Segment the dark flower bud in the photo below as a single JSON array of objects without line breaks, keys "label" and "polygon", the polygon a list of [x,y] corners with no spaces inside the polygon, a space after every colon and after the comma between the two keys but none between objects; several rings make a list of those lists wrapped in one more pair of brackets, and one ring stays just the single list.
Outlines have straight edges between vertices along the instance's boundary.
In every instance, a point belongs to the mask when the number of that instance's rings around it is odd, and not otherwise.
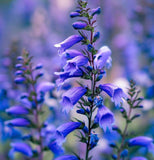
[{"label": "dark flower bud", "polygon": [[91,51],[93,50],[93,46],[90,44],[89,43],[87,47],[88,51],[92,52]]},{"label": "dark flower bud", "polygon": [[112,158],[115,160],[117,159],[117,155],[112,155]]},{"label": "dark flower bud", "polygon": [[20,64],[17,64],[14,66],[18,69],[19,69],[24,65]]},{"label": "dark flower bud", "polygon": [[25,78],[23,77],[16,77],[18,78],[14,78],[16,79],[14,80],[16,84],[22,84],[25,80]]},{"label": "dark flower bud", "polygon": [[88,133],[88,129],[85,125],[82,129],[85,133]]},{"label": "dark flower bud", "polygon": [[94,37],[93,42],[95,42],[98,38],[99,40],[100,35],[100,32],[96,32],[94,35]]},{"label": "dark flower bud", "polygon": [[101,8],[99,7],[91,10],[91,15],[94,16],[96,14],[100,14],[101,12]]},{"label": "dark flower bud", "polygon": [[86,23],[82,22],[76,22],[72,24],[73,28],[76,29],[83,29],[88,25]]},{"label": "dark flower bud", "polygon": [[76,9],[76,12],[80,13],[82,11],[80,9]]},{"label": "dark flower bud", "polygon": [[92,66],[88,66],[87,68],[90,72],[91,70],[92,72],[93,68]]},{"label": "dark flower bud", "polygon": [[18,75],[22,75],[23,73],[23,71],[19,70],[15,72],[16,77]]},{"label": "dark flower bud", "polygon": [[23,60],[23,57],[22,56],[18,56],[17,59],[18,61]]},{"label": "dark flower bud", "polygon": [[42,64],[38,64],[35,68],[36,70],[39,69],[40,69],[44,66]]},{"label": "dark flower bud", "polygon": [[100,81],[103,77],[103,74],[100,74],[100,76],[99,74],[97,78],[96,81]]},{"label": "dark flower bud", "polygon": [[72,18],[80,16],[80,13],[76,12],[71,12],[70,15],[71,19]]},{"label": "dark flower bud", "polygon": [[123,157],[123,158],[128,156],[128,151],[129,150],[125,149],[121,152],[121,157]]},{"label": "dark flower bud", "polygon": [[85,112],[85,110],[81,108],[82,109],[77,110],[76,112],[80,114],[84,114]]},{"label": "dark flower bud", "polygon": [[115,148],[116,146],[117,145],[113,142],[109,144],[111,146],[109,147]]},{"label": "dark flower bud", "polygon": [[92,97],[88,97],[88,100],[91,104],[93,101]]}]

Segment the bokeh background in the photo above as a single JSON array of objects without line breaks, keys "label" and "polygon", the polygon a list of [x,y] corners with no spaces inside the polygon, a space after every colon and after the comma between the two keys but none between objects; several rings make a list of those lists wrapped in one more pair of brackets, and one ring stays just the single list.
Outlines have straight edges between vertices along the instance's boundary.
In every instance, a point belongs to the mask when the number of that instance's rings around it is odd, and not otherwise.
[{"label": "bokeh background", "polygon": [[[23,49],[27,49],[34,58],[35,63],[42,63],[44,66],[45,79],[53,81],[55,80],[54,71],[60,70],[61,62],[54,44],[60,42],[72,34],[78,34],[73,29],[71,24],[75,21],[69,17],[69,13],[76,8],[76,0],[0,0],[0,136],[1,140],[0,145],[0,159],[3,160],[8,159],[9,143],[12,138],[20,135],[17,133],[12,131],[4,126],[4,121],[9,118],[5,114],[5,109],[15,103],[19,91],[14,83],[14,74],[16,61],[16,57],[20,55]],[[108,71],[104,81],[116,83],[126,91],[128,86],[128,82],[131,78],[135,80],[141,91],[141,95],[145,98],[143,102],[143,114],[130,129],[138,135],[147,135],[154,138],[154,68],[154,0],[149,0],[88,0],[89,6],[93,8],[101,5],[102,11],[101,15],[97,17],[97,29],[102,34],[96,46],[108,45],[112,51],[112,68]],[[50,106],[51,113],[53,112],[55,103],[49,99],[46,105]],[[124,125],[115,109],[116,120],[119,125]],[[100,149],[102,153],[106,151],[105,145]],[[69,141],[65,148],[67,149],[72,145]],[[66,121],[67,117],[63,117],[63,121]],[[54,122],[55,124],[59,124],[59,122]]]}]

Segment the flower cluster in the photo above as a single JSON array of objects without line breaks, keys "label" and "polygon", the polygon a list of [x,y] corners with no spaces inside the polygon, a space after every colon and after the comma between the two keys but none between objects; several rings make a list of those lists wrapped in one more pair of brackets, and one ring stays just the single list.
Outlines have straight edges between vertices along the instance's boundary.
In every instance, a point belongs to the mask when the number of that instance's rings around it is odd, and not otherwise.
[{"label": "flower cluster", "polygon": [[[68,124],[64,124],[57,129],[60,136],[65,137],[71,132],[76,129],[80,129],[81,136],[79,136],[80,141],[86,144],[85,160],[91,159],[89,153],[97,144],[99,140],[98,136],[94,130],[100,126],[104,131],[112,129],[112,125],[114,124],[114,115],[110,109],[104,105],[104,98],[101,93],[104,92],[109,95],[116,106],[121,106],[122,98],[126,98],[126,96],[122,89],[110,83],[106,84],[100,84],[102,79],[104,75],[111,64],[111,50],[107,46],[103,46],[99,49],[96,49],[95,45],[100,36],[99,32],[95,31],[96,16],[101,13],[100,7],[93,9],[87,8],[87,2],[80,0],[78,2],[78,7],[75,12],[71,12],[70,17],[72,18],[77,17],[81,18],[78,21],[72,24],[73,28],[78,31],[79,35],[73,35],[69,37],[60,43],[54,45],[58,48],[58,53],[63,58],[64,64],[62,72],[56,72],[55,74],[59,76],[56,82],[58,87],[62,86],[65,82],[67,80],[71,78],[79,77],[84,80],[87,81],[87,85],[81,84],[79,81],[79,86],[72,88],[63,94],[61,103],[63,108],[63,111],[67,113],[77,104],[77,113],[86,117],[86,121],[84,122],[76,118],[77,122],[69,122]],[[76,157],[70,155],[61,157],[56,160],[65,159],[66,156],[68,160],[69,159],[83,159],[76,154]],[[81,43],[82,45],[81,50],[69,49],[78,43]],[[97,113],[94,111],[97,110]]]},{"label": "flower cluster", "polygon": [[[114,126],[113,129],[119,133],[121,137],[121,139],[120,144],[112,142],[110,146],[114,148],[116,152],[116,154],[113,154],[112,157],[114,159],[119,160],[123,158],[130,158],[129,155],[130,147],[138,146],[147,148],[148,150],[154,154],[154,146],[153,139],[149,137],[145,136],[137,136],[133,138],[129,138],[133,136],[131,136],[128,129],[129,125],[131,125],[132,121],[134,124],[134,120],[139,117],[140,117],[140,114],[136,113],[137,114],[132,113],[135,112],[137,110],[144,108],[143,107],[141,104],[143,98],[139,96],[140,91],[138,91],[134,81],[131,80],[130,83],[130,87],[128,91],[128,96],[129,94],[127,101],[129,107],[127,111],[126,108],[122,107],[120,107],[120,110],[122,115],[125,120],[125,126],[123,130],[118,127]],[[141,157],[135,157],[130,160],[143,160],[147,158]]]},{"label": "flower cluster", "polygon": [[[31,158],[35,157],[39,159],[39,160],[43,160],[43,152],[46,150],[51,148],[51,139],[53,139],[53,137],[49,136],[49,134],[53,134],[51,129],[49,133],[47,132],[50,125],[46,123],[41,118],[44,114],[44,109],[43,105],[45,98],[46,91],[47,92],[52,91],[54,88],[54,84],[50,82],[39,82],[40,77],[44,76],[41,70],[43,66],[40,64],[34,66],[32,62],[32,58],[27,51],[24,50],[22,56],[17,57],[18,63],[15,67],[18,69],[15,73],[15,83],[23,86],[24,92],[20,96],[18,104],[16,104],[5,110],[10,116],[11,114],[12,119],[5,121],[5,125],[10,127],[17,128],[15,127],[22,128],[23,128],[22,132],[22,136],[11,143],[11,149],[9,153],[10,158],[14,159],[15,157],[15,152],[19,152],[26,156]],[[23,132],[24,130],[27,132]]]}]

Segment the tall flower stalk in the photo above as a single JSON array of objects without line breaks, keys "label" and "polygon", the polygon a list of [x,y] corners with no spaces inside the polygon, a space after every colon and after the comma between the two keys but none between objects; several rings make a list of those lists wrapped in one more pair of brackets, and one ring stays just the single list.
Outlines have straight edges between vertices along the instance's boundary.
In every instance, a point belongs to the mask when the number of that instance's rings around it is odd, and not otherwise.
[{"label": "tall flower stalk", "polygon": [[[42,121],[42,116],[44,112],[43,109],[43,105],[45,93],[52,90],[54,88],[54,84],[53,84],[49,82],[39,82],[39,78],[43,76],[43,73],[40,71],[43,65],[39,64],[35,66],[34,65],[32,61],[33,56],[30,56],[28,52],[24,50],[22,56],[21,56],[17,58],[19,63],[17,64],[16,65],[17,70],[15,73],[16,77],[15,79],[15,83],[18,84],[25,86],[25,89],[26,93],[23,93],[20,97],[20,104],[11,107],[6,110],[8,114],[12,115],[13,119],[6,121],[5,124],[11,127],[22,127],[29,131],[28,132],[25,136],[23,131],[22,137],[17,140],[19,141],[13,142],[11,144],[11,149],[9,155],[12,158],[14,158],[14,154],[15,152],[19,152],[29,157],[30,158],[36,158],[39,160],[43,160],[44,155],[43,154],[45,150],[49,149],[49,143],[46,142],[46,137],[43,133],[46,127],[45,125],[45,121]],[[30,145],[33,144],[34,148]]]},{"label": "tall flower stalk", "polygon": [[[120,107],[120,109],[122,116],[125,120],[125,125],[123,130],[115,126],[114,125],[113,130],[117,131],[120,135],[120,137],[121,139],[119,144],[111,143],[111,145],[110,146],[114,148],[116,154],[114,154],[113,153],[112,158],[117,160],[130,159],[129,153],[130,147],[137,146],[145,147],[149,149],[149,151],[152,151],[154,148],[153,139],[149,137],[143,136],[138,136],[133,138],[129,138],[133,136],[130,135],[129,127],[134,121],[136,118],[140,117],[140,114],[136,113],[138,114],[134,113],[138,109],[142,109],[143,107],[141,104],[143,98],[139,96],[140,91],[138,90],[134,81],[132,79],[130,82],[130,86],[128,90],[128,96],[127,100],[128,108]],[[135,157],[131,159],[133,160],[134,159],[140,160],[138,159],[147,159],[143,157]]]},{"label": "tall flower stalk", "polygon": [[[107,46],[103,46],[99,49],[96,49],[95,44],[100,37],[100,33],[96,31],[96,16],[101,13],[100,7],[93,9],[88,8],[88,5],[86,1],[78,0],[78,7],[75,12],[71,12],[70,18],[79,17],[78,21],[72,24],[73,28],[78,31],[79,35],[73,35],[68,38],[62,42],[54,46],[59,49],[59,54],[65,62],[62,72],[56,73],[56,75],[59,75],[59,79],[57,80],[57,84],[59,87],[64,84],[65,81],[70,78],[79,77],[85,80],[85,82],[88,82],[88,85],[84,85],[79,82],[80,87],[75,87],[64,93],[62,97],[62,101],[63,111],[68,112],[72,109],[75,104],[77,104],[77,113],[82,115],[86,117],[88,121],[84,122],[75,117],[75,119],[81,124],[71,130],[70,127],[66,128],[62,127],[64,130],[74,131],[75,129],[79,129],[80,134],[79,138],[81,142],[86,144],[86,150],[84,160],[88,160],[93,159],[89,152],[95,147],[96,147],[99,140],[98,136],[94,130],[100,126],[105,132],[109,129],[111,129],[114,122],[114,116],[112,112],[104,105],[103,101],[104,99],[101,94],[102,91],[106,92],[118,106],[126,96],[122,90],[122,89],[110,83],[106,84],[102,84],[98,85],[98,83],[103,77],[105,73],[106,68],[111,67],[111,50]],[[69,48],[80,42],[82,43],[82,49],[78,50]],[[76,159],[83,159],[77,153],[76,155]],[[63,156],[57,159],[62,159],[66,156]]]}]

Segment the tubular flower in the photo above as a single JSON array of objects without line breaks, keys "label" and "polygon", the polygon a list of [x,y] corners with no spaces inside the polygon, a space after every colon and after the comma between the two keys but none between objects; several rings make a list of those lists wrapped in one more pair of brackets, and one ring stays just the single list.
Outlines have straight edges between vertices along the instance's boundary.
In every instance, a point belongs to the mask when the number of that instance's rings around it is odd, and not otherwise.
[{"label": "tubular flower", "polygon": [[71,19],[72,18],[80,16],[80,13],[76,12],[71,12],[70,15]]},{"label": "tubular flower", "polygon": [[4,124],[16,127],[26,127],[30,125],[30,123],[27,119],[21,118],[17,118],[15,119],[10,120],[4,122],[6,123]]},{"label": "tubular flower", "polygon": [[82,87],[76,87],[72,88],[63,94],[62,99],[63,112],[64,111],[66,111],[68,113],[71,109],[78,101],[82,96],[86,93],[87,89]]},{"label": "tubular flower", "polygon": [[28,109],[25,108],[21,106],[13,106],[7,109],[6,108],[6,112],[9,114],[16,115],[22,115],[29,114],[29,113]]},{"label": "tubular flower", "polygon": [[113,100],[116,106],[123,102],[122,99],[123,98],[127,98],[126,94],[125,94],[121,88],[119,88],[116,86],[112,84],[108,83],[109,84],[99,85],[99,87],[100,89],[108,94],[112,99],[112,102]]},{"label": "tubular flower", "polygon": [[98,110],[96,118],[98,122],[100,127],[103,128],[104,132],[108,131],[106,130],[111,130],[112,128],[112,126],[115,120],[114,121],[114,116],[112,112],[105,106],[102,105],[102,106],[98,108]]},{"label": "tubular flower", "polygon": [[13,142],[15,143],[11,143],[11,147],[12,147],[9,153],[10,158],[14,158],[14,154],[15,152],[19,152],[29,157],[32,157],[33,156],[33,152],[31,147],[29,147],[31,146],[27,144],[22,142]]},{"label": "tubular flower", "polygon": [[54,72],[56,73],[54,74],[59,76],[59,79],[56,80],[56,83],[58,87],[61,87],[64,83],[64,81],[70,78],[79,77],[81,77],[83,74],[83,72],[79,69],[77,70],[71,75],[70,76],[70,72]]},{"label": "tubular flower", "polygon": [[95,68],[100,69],[101,69],[106,66],[106,64],[111,55],[111,50],[106,46],[101,47],[98,51],[98,53],[97,53],[95,58],[94,61]]},{"label": "tubular flower", "polygon": [[39,92],[43,93],[47,92],[53,89],[54,88],[54,84],[50,82],[44,82],[40,83],[37,87],[37,93],[41,93]]},{"label": "tubular flower", "polygon": [[72,25],[74,29],[83,29],[88,25],[86,23],[82,22],[74,22]]},{"label": "tubular flower", "polygon": [[59,157],[54,160],[79,160],[76,156],[72,155],[65,155],[60,157]]},{"label": "tubular flower", "polygon": [[49,149],[57,156],[58,156],[64,153],[63,149],[62,148],[56,141],[52,141],[52,142],[48,144]]},{"label": "tubular flower", "polygon": [[84,56],[78,56],[72,59],[67,61],[67,63],[64,67],[64,70],[71,73],[70,74],[70,75],[74,74],[74,71],[75,73],[77,69],[78,71],[79,67],[86,65],[88,62],[88,58]]},{"label": "tubular flower", "polygon": [[69,122],[64,124],[63,124],[57,128],[57,132],[56,130],[58,137],[59,137],[62,138],[60,137],[64,138],[70,133],[81,126],[83,124],[79,122]]},{"label": "tubular flower", "polygon": [[135,146],[147,147],[149,150],[153,150],[154,152],[154,142],[153,144],[154,140],[152,138],[144,136],[140,136],[130,139],[128,143],[130,147]]},{"label": "tubular flower", "polygon": [[78,35],[73,35],[69,37],[60,43],[53,45],[59,49],[59,54],[60,54],[65,51],[65,50],[70,48],[77,43],[83,40],[83,37]]},{"label": "tubular flower", "polygon": [[66,51],[62,53],[62,57],[68,59],[66,60],[71,59],[77,56],[82,56],[84,55],[80,52],[74,49],[68,49],[70,50],[66,50]]},{"label": "tubular flower", "polygon": [[101,8],[99,7],[96,8],[91,10],[91,15],[94,16],[96,14],[100,14],[101,12]]}]

